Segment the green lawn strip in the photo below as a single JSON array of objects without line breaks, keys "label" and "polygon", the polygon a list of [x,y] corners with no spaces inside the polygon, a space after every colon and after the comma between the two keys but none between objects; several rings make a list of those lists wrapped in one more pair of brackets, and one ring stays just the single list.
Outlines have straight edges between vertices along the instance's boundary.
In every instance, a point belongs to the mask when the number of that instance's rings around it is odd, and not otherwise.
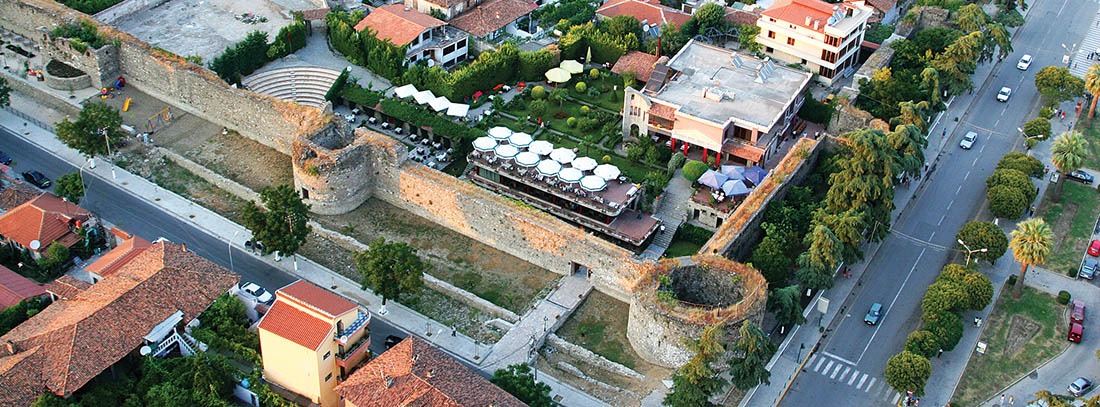
[{"label": "green lawn strip", "polygon": [[695,255],[702,246],[691,242],[683,241],[673,241],[663,256],[670,258],[685,256]]},{"label": "green lawn strip", "polygon": [[[1086,152],[1082,167],[1096,170],[1100,170],[1100,124],[1100,120],[1094,119],[1091,124],[1087,121],[1079,121],[1077,129],[1083,133],[1088,143],[1086,147]],[[1087,111],[1087,105],[1085,110]]]},{"label": "green lawn strip", "polygon": [[[1047,262],[1046,268],[1058,273],[1065,273],[1069,270],[1075,270],[1079,267],[1083,252],[1086,248],[1092,234],[1097,217],[1100,213],[1100,200],[1096,188],[1062,178],[1062,198],[1058,204],[1051,201],[1051,193],[1045,194],[1039,209],[1040,214],[1052,227],[1055,234],[1055,248]],[[1063,219],[1063,215],[1072,214],[1072,219]],[[1065,226],[1068,221],[1068,230]]]},{"label": "green lawn strip", "polygon": [[[952,405],[972,406],[977,405],[1063,351],[1070,344],[1065,338],[1064,306],[1057,303],[1055,296],[1026,287],[1019,301],[1011,297],[1012,286],[1005,285],[987,321],[979,341],[987,343],[986,354],[973,353],[959,383],[953,398]],[[1018,315],[1040,325],[1039,330],[1012,354],[1008,354],[1006,346],[1010,339],[1020,335],[1010,333],[1022,331],[1021,327],[1012,325],[1013,316]],[[969,323],[965,329],[974,329]],[[970,349],[959,349],[965,353]]]},{"label": "green lawn strip", "polygon": [[616,362],[633,369],[639,359],[626,337],[629,305],[597,291],[592,291],[585,300],[556,333],[567,341],[585,348],[609,360]]}]

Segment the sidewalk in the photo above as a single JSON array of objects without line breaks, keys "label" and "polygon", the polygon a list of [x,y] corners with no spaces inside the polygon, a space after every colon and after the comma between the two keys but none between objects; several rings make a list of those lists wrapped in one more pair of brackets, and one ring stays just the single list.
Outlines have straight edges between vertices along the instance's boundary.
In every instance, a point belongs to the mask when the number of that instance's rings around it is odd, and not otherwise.
[{"label": "sidewalk", "polygon": [[[464,335],[451,336],[446,334],[449,328],[393,301],[387,303],[387,312],[384,316],[377,313],[382,299],[369,291],[360,289],[360,284],[298,255],[296,262],[291,259],[275,262],[271,256],[259,258],[272,267],[286,272],[350,298],[372,311],[373,316],[415,334],[456,357],[463,359],[490,374],[499,366],[482,366],[482,362],[496,352],[511,352],[495,346],[488,348]],[[234,239],[233,235],[250,236],[247,229],[207,209],[113,165],[98,160],[95,168],[84,167],[84,173],[115,185],[174,215],[181,220],[190,222],[215,237],[226,241],[242,250],[247,250],[240,243],[247,239]],[[0,124],[44,150],[77,167],[83,166],[87,161],[80,153],[62,144],[53,133],[33,124],[25,125],[26,121],[7,110],[0,110]],[[606,404],[590,396],[543,373],[539,380],[551,386],[553,397],[561,396],[561,404],[572,406],[593,406]],[[521,325],[532,315],[542,316],[537,309],[522,316],[517,326]],[[548,306],[544,300],[539,303],[539,307]]]}]

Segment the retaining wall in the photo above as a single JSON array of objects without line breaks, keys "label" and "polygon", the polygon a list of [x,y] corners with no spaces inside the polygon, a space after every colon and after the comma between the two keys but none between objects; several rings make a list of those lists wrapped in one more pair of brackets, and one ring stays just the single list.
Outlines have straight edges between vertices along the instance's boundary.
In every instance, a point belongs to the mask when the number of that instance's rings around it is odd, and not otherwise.
[{"label": "retaining wall", "polygon": [[258,193],[239,183],[214,172],[199,164],[181,155],[161,147],[156,147],[156,151],[171,161],[219,188],[224,190],[242,199],[249,200],[261,205],[260,196]]}]

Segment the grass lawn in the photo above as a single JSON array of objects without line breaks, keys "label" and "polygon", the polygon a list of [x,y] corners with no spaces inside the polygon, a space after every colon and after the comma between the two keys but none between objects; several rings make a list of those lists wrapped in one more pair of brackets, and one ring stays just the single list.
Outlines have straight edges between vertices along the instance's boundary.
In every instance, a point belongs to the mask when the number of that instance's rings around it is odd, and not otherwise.
[{"label": "grass lawn", "polygon": [[585,300],[566,322],[558,329],[557,334],[569,342],[583,347],[609,360],[616,362],[633,369],[639,363],[644,361],[635,353],[626,336],[629,305],[598,291],[593,290]]},{"label": "grass lawn", "polygon": [[672,258],[684,256],[690,256],[696,254],[702,246],[689,241],[678,240],[680,241],[673,241],[665,252],[664,257]]},{"label": "grass lawn", "polygon": [[[588,75],[588,70],[583,75],[579,75],[567,85],[569,92],[569,96],[574,98],[583,103],[595,106],[601,107],[612,112],[618,112],[622,110],[623,106],[622,96],[624,91],[623,82],[621,77],[608,71],[602,71],[601,79],[593,81]],[[589,96],[585,93],[576,92],[575,86],[578,81],[584,81],[588,90],[595,89],[600,91],[602,95],[595,97]],[[611,96],[614,92],[618,96]]]},{"label": "grass lawn", "polygon": [[[989,345],[984,355],[975,352],[971,357],[952,400],[952,405],[973,406],[993,396],[1006,385],[1021,377],[1058,354],[1070,344],[1065,338],[1064,306],[1057,303],[1055,296],[1026,287],[1020,300],[1013,299],[1011,295],[1012,287],[1006,285],[986,321],[986,326],[980,339]],[[971,329],[968,323],[965,329]]]},{"label": "grass lawn", "polygon": [[1098,197],[1097,189],[1077,182],[1069,181],[1063,177],[1061,181],[1062,185],[1062,197],[1059,203],[1052,203],[1050,189],[1057,187],[1051,184],[1039,207],[1039,213],[1053,229],[1055,246],[1052,254],[1046,263],[1046,268],[1058,273],[1065,273],[1069,270],[1076,270],[1080,264],[1083,252],[1087,246],[1100,210],[1100,197]]},{"label": "grass lawn", "polygon": [[[1082,167],[1091,169],[1100,170],[1100,114],[1097,114],[1094,118],[1090,125],[1087,120],[1078,121],[1077,129],[1083,133],[1088,143],[1086,148],[1086,152]],[[1084,110],[1087,111],[1088,105],[1086,105]],[[1096,109],[1100,112],[1100,106]]]}]

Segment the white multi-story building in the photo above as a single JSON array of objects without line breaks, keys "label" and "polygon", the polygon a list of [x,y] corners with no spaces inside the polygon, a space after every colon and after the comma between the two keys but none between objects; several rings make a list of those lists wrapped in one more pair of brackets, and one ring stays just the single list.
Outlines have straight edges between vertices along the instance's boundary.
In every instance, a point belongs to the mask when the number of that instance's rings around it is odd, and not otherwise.
[{"label": "white multi-story building", "polygon": [[393,44],[399,46],[408,45],[406,52],[407,62],[411,64],[423,60],[431,66],[438,65],[448,69],[458,63],[466,60],[468,53],[468,35],[462,31],[450,26],[445,22],[399,4],[392,4],[376,8],[355,26],[356,31],[371,29],[378,38],[390,40]]},{"label": "white multi-story building", "polygon": [[833,4],[818,0],[780,0],[763,12],[757,23],[761,30],[756,41],[763,46],[767,54],[773,58],[791,64],[798,64],[817,74],[818,81],[830,86],[834,79],[854,72],[869,18],[873,15],[873,9],[863,0]]}]

